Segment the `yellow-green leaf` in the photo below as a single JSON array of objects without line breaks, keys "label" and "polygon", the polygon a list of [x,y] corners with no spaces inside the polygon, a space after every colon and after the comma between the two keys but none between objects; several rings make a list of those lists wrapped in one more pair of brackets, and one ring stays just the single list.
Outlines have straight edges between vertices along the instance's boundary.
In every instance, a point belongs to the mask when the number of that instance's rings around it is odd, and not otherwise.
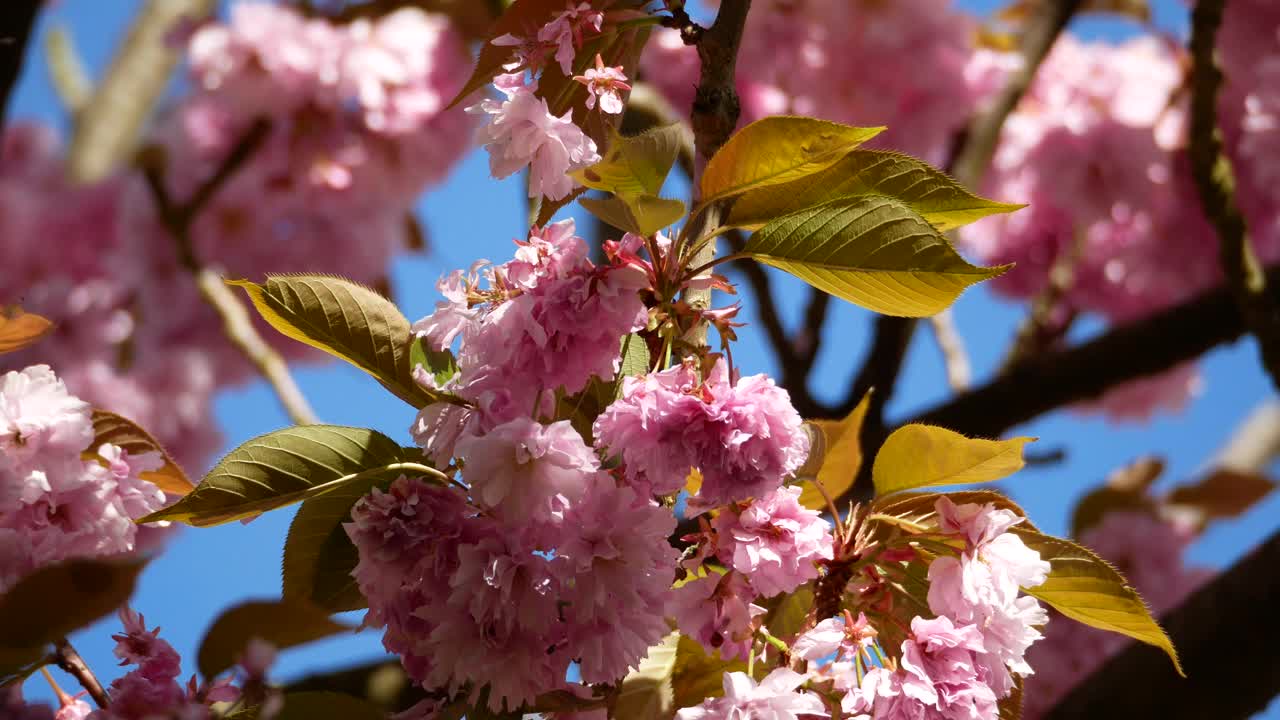
[{"label": "yellow-green leaf", "polygon": [[1045,602],[1067,617],[1097,628],[1122,634],[1161,649],[1169,656],[1179,674],[1185,676],[1171,640],[1152,616],[1144,601],[1115,568],[1091,551],[1068,540],[1046,535],[1027,527],[1015,526],[1010,530],[1017,534],[1030,549],[1037,551],[1042,559],[1050,563],[1051,571],[1045,583],[1036,587],[1024,588],[1024,592]]},{"label": "yellow-green leaf", "polygon": [[677,646],[675,663],[673,668],[671,682],[673,694],[673,704],[676,709],[698,705],[708,698],[723,696],[723,677],[726,672],[746,672],[748,666],[743,660],[727,661],[720,659],[719,654],[709,655],[699,642],[680,634]]},{"label": "yellow-green leaf", "polygon": [[39,568],[22,578],[0,598],[0,649],[11,651],[8,655],[19,657],[31,649],[37,649],[89,624],[114,611],[128,601],[145,561],[133,560],[74,560]]},{"label": "yellow-green leaf", "polygon": [[0,353],[12,352],[31,345],[49,333],[54,327],[52,322],[42,316],[24,311],[18,307],[0,308]]},{"label": "yellow-green leaf", "polygon": [[745,193],[733,203],[725,224],[754,230],[777,218],[808,207],[844,197],[873,194],[896,198],[942,233],[992,214],[1011,212],[1024,206],[992,201],[975,195],[941,171],[918,159],[894,152],[859,149],[849,153],[827,169],[783,184],[764,187]]},{"label": "yellow-green leaf", "polygon": [[651,129],[639,135],[625,138],[611,129],[612,142],[604,158],[595,165],[572,172],[571,176],[587,187],[604,191],[626,198],[648,195],[655,196],[659,193],[688,133],[682,124],[677,123]]},{"label": "yellow-green leaf", "polygon": [[997,480],[1017,472],[1024,466],[1023,447],[1035,438],[1023,437],[997,441],[968,438],[956,432],[939,427],[910,423],[896,430],[887,438],[876,457],[871,471],[877,496],[916,488],[977,483]]},{"label": "yellow-green leaf", "polygon": [[853,485],[862,463],[862,454],[860,438],[862,425],[869,407],[871,394],[867,393],[853,410],[842,421],[818,420],[813,422],[822,434],[825,451],[821,466],[812,480],[803,481],[799,502],[806,507],[817,510],[827,510],[827,503],[822,491],[833,500],[841,496]]},{"label": "yellow-green leaf", "polygon": [[672,680],[676,664],[680,633],[672,632],[657,645],[651,647],[636,669],[624,677],[610,708],[609,717],[613,720],[662,720],[672,717],[676,710]]},{"label": "yellow-green leaf", "polygon": [[708,162],[700,182],[700,199],[703,203],[743,193],[758,188],[785,183],[826,169],[850,151],[882,132],[884,127],[862,128],[807,117],[771,116],[754,122],[735,133]]},{"label": "yellow-green leaf", "polygon": [[360,480],[368,475],[400,471],[400,465],[407,457],[399,445],[380,433],[369,429],[323,425],[289,427],[249,440],[228,454],[207,474],[194,491],[174,504],[142,518],[138,522],[177,521],[196,526],[208,526],[257,516],[261,513],[339,489],[346,483]]},{"label": "yellow-green leaf", "polygon": [[202,675],[210,679],[236,664],[252,639],[256,637],[280,649],[292,647],[350,630],[349,626],[333,621],[326,612],[307,604],[282,600],[244,602],[223,612],[211,625],[204,635],[197,654],[198,667]]},{"label": "yellow-green leaf", "polygon": [[160,469],[139,473],[140,478],[154,484],[167,493],[178,496],[185,496],[193,490],[194,486],[178,464],[149,433],[132,421],[114,413],[95,408],[91,414],[95,437],[88,451],[95,453],[101,445],[109,443],[120,447],[131,455],[137,455],[154,452],[159,454],[164,463]]},{"label": "yellow-green leaf", "polygon": [[351,521],[351,508],[374,487],[389,478],[375,476],[346,484],[335,490],[310,499],[302,503],[290,526],[285,542],[282,567],[283,596],[287,599],[307,602],[331,612],[339,612],[363,609],[368,605],[351,573],[358,562],[358,552],[343,527],[343,523]]},{"label": "yellow-green leaf", "polygon": [[581,198],[578,203],[586,210],[601,220],[616,228],[643,236],[648,236],[680,220],[685,215],[685,207],[682,201],[644,194],[629,197],[615,196],[603,198]]},{"label": "yellow-green leaf", "polygon": [[241,280],[227,282],[245,290],[257,310],[269,324],[286,336],[329,353],[367,372],[393,393],[415,407],[421,407],[439,399],[413,381],[410,356],[412,339],[410,324],[393,303],[373,290],[345,279],[320,275],[282,275],[268,277],[264,284]]},{"label": "yellow-green leaf", "polygon": [[752,236],[743,251],[758,260],[788,272],[822,290],[882,314],[915,317],[928,316],[949,307],[967,287],[1000,274],[1009,266],[986,268],[972,265],[959,256],[940,232],[904,204],[892,198],[872,195],[840,199],[799,211],[770,222]]}]

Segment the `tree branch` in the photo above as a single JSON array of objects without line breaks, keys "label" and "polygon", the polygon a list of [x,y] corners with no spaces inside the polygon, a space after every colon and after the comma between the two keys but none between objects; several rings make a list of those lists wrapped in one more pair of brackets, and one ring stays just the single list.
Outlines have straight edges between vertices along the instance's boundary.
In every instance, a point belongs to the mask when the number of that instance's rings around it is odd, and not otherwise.
[{"label": "tree branch", "polygon": [[9,0],[0,6],[0,135],[3,131],[7,114],[8,102],[21,73],[30,36],[33,29],[39,8],[42,4],[41,0]]},{"label": "tree branch", "polygon": [[1162,623],[1182,658],[1187,677],[1179,677],[1162,651],[1136,642],[1097,669],[1045,716],[1045,720],[1065,720],[1069,718],[1160,718],[1164,720],[1198,720],[1209,717],[1225,720],[1247,718],[1263,710],[1280,689],[1280,664],[1275,661],[1275,639],[1280,636],[1280,572],[1280,533],[1276,533],[1236,564],[1190,596],[1181,606],[1162,617]]},{"label": "tree branch", "polygon": [[196,254],[191,235],[191,229],[195,219],[227,181],[252,155],[266,138],[270,130],[270,123],[260,118],[245,132],[212,175],[201,184],[184,203],[175,205],[165,186],[160,163],[144,161],[143,170],[161,221],[174,240],[180,263],[191,274],[201,296],[219,314],[226,337],[258,370],[271,386],[294,424],[314,424],[317,420],[313,410],[293,379],[283,358],[265,342],[254,327],[250,314],[215,272],[202,265]]},{"label": "tree branch", "polygon": [[961,392],[968,389],[972,380],[971,366],[962,338],[956,328],[951,310],[947,309],[929,318],[930,326],[943,359],[948,384],[954,392]]},{"label": "tree branch", "polygon": [[65,637],[55,642],[54,660],[58,667],[75,678],[78,682],[89,694],[100,708],[106,709],[110,702],[108,695],[94,674],[75,649]]},{"label": "tree branch", "polygon": [[[694,132],[695,172],[691,179],[696,199],[701,167],[728,140],[739,120],[741,108],[735,82],[737,55],[751,0],[723,0],[713,26],[704,31],[684,36],[687,42],[696,42],[701,65],[700,76],[691,113],[691,124]],[[721,208],[719,204],[712,204],[690,221],[689,236],[697,241],[710,229],[719,225]],[[694,307],[706,308],[710,306],[711,290],[686,291],[686,300]],[[691,261],[693,267],[701,266],[715,257],[716,244],[714,239],[705,244]],[[705,337],[706,328],[704,324],[699,332]]]},{"label": "tree branch", "polygon": [[1218,96],[1223,77],[1214,56],[1215,37],[1221,24],[1225,0],[1198,0],[1193,10],[1190,45],[1193,61],[1191,80],[1192,90],[1189,151],[1194,179],[1202,207],[1219,236],[1221,265],[1228,284],[1249,329],[1258,339],[1263,363],[1275,386],[1280,390],[1280,311],[1266,294],[1266,278],[1249,242],[1245,220],[1234,200],[1235,179],[1230,161],[1223,153],[1221,136],[1216,123]]},{"label": "tree branch", "polygon": [[102,178],[130,154],[157,98],[163,93],[180,54],[167,42],[170,32],[182,21],[196,21],[208,16],[216,5],[215,0],[149,0],[136,17],[105,75],[77,120],[68,151],[68,168],[72,177],[79,182],[92,182]]}]

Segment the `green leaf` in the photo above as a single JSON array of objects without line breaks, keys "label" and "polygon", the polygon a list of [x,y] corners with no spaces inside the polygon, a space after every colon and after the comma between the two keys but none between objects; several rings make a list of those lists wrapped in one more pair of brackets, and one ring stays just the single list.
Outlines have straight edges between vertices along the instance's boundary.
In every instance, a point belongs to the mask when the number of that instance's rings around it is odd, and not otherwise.
[{"label": "green leaf", "polygon": [[140,478],[154,484],[167,493],[183,497],[192,491],[194,486],[179,465],[149,433],[129,419],[111,412],[95,408],[92,412],[94,439],[87,452],[95,454],[100,446],[108,443],[118,446],[133,456],[152,452],[160,454],[164,464],[160,469],[139,474]]},{"label": "green leaf", "polygon": [[849,153],[827,169],[783,184],[764,187],[745,193],[733,203],[725,224],[754,230],[777,218],[808,207],[845,197],[873,194],[895,198],[914,211],[941,233],[993,214],[1010,212],[1025,206],[998,202],[978,197],[941,171],[916,158],[893,152],[860,149]]},{"label": "green leaf", "polygon": [[807,584],[790,593],[786,593],[764,601],[767,612],[763,623],[772,635],[789,642],[800,632],[814,603],[814,592],[812,586]]},{"label": "green leaf", "polygon": [[736,132],[708,162],[699,184],[701,204],[771,185],[779,185],[826,169],[850,151],[879,134],[884,128],[858,128],[808,117],[770,116],[752,123]]},{"label": "green leaf", "polygon": [[452,352],[448,350],[437,351],[428,347],[425,337],[413,337],[410,348],[410,367],[411,371],[420,366],[430,373],[438,386],[447,382],[458,374],[459,368]]},{"label": "green leaf", "polygon": [[617,196],[602,198],[581,198],[578,203],[590,213],[613,227],[642,236],[648,236],[674,223],[684,216],[686,207],[680,200],[662,198],[651,195],[641,195],[628,198]]},{"label": "green leaf", "polygon": [[353,629],[329,618],[328,613],[307,604],[282,600],[269,601],[249,601],[226,610],[214,621],[202,639],[197,655],[198,668],[204,677],[211,678],[236,664],[251,640],[256,637],[269,643],[279,649],[286,649]]},{"label": "green leaf", "polygon": [[290,526],[284,548],[282,568],[283,593],[284,599],[304,601],[331,612],[342,612],[366,608],[367,603],[351,573],[358,561],[358,553],[342,525],[351,520],[351,510],[355,503],[386,478],[371,477],[349,483],[333,491],[310,499],[302,503]]},{"label": "green leaf", "polygon": [[908,424],[894,431],[885,441],[874,461],[872,473],[876,494],[881,495],[924,487],[978,483],[1001,479],[1018,471],[1024,466],[1023,447],[1035,438],[1021,437],[998,441],[968,438],[956,432],[939,427],[919,424]]},{"label": "green leaf", "polygon": [[38,569],[23,578],[0,598],[0,649],[15,651],[15,658],[33,649],[38,649],[83,627],[114,611],[127,602],[145,562],[136,560],[73,560]]},{"label": "green leaf", "polygon": [[0,354],[16,351],[33,344],[53,330],[54,326],[52,322],[42,316],[24,311],[20,307],[12,306],[10,307],[0,307]]},{"label": "green leaf", "polygon": [[1005,272],[1008,266],[986,268],[974,266],[965,261],[933,226],[899,201],[879,196],[845,198],[802,210],[770,222],[750,238],[743,251],[758,260],[788,272],[822,290],[882,314],[916,317],[931,315],[948,307],[967,287]]},{"label": "green leaf", "polygon": [[373,290],[345,279],[321,275],[271,275],[263,285],[244,280],[226,281],[230,285],[243,288],[262,317],[277,330],[291,338],[329,353],[367,372],[394,394],[415,407],[420,407],[439,399],[413,381],[410,354],[412,338],[410,324],[393,303]]},{"label": "green leaf", "polygon": [[397,471],[406,456],[398,444],[375,430],[340,426],[309,425],[286,428],[252,439],[229,453],[208,473],[195,490],[174,504],[140,519],[140,523],[162,520],[178,521],[197,526],[208,526],[257,516],[261,513],[339,489],[344,484],[364,477]]},{"label": "green leaf", "polygon": [[284,695],[284,703],[279,713],[273,716],[271,720],[386,720],[387,714],[383,708],[366,700],[343,693],[318,691],[310,692],[288,693]]},{"label": "green leaf", "polygon": [[635,334],[630,334],[622,339],[620,367],[618,374],[619,394],[621,390],[621,379],[630,376],[640,376],[649,373],[651,362],[651,357],[647,344],[642,336]]},{"label": "green leaf", "polygon": [[1030,549],[1037,551],[1042,559],[1050,563],[1051,571],[1045,583],[1036,587],[1024,588],[1024,592],[1045,602],[1067,617],[1097,628],[1122,634],[1164,650],[1180,675],[1185,676],[1171,640],[1152,616],[1144,601],[1115,568],[1090,550],[1068,540],[1047,535],[1023,526],[1015,526],[1009,530],[1016,533]]},{"label": "green leaf", "polygon": [[684,635],[679,635],[671,682],[674,709],[696,706],[709,698],[723,696],[723,677],[726,672],[747,672],[747,666],[743,660],[723,661],[718,654],[712,655],[707,653],[699,642]]},{"label": "green leaf", "polygon": [[868,392],[844,420],[817,420],[812,422],[822,434],[824,453],[821,464],[813,480],[802,481],[799,502],[810,509],[826,511],[828,505],[822,490],[834,501],[852,487],[862,463],[861,430],[869,405],[872,393]]},{"label": "green leaf", "polygon": [[676,664],[680,633],[674,632],[665,637],[661,643],[652,647],[636,669],[624,677],[609,712],[610,720],[660,720],[672,717],[678,708],[674,703],[672,680]]},{"label": "green leaf", "polygon": [[574,172],[570,175],[584,186],[614,194],[626,199],[642,196],[656,196],[660,191],[685,141],[687,131],[679,122],[670,125],[654,128],[633,137],[624,137],[610,128],[612,141],[604,158],[595,165]]}]

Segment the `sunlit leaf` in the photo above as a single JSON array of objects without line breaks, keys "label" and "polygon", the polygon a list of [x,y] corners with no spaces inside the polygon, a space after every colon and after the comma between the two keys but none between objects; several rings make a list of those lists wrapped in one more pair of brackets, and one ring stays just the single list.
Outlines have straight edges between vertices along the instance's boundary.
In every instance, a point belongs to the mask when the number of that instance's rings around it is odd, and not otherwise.
[{"label": "sunlit leaf", "polygon": [[303,603],[280,600],[244,602],[225,611],[217,617],[206,632],[200,644],[197,656],[198,667],[204,677],[211,678],[238,663],[240,658],[252,639],[256,637],[269,643],[277,649],[286,649],[353,629],[330,619],[327,612]]},{"label": "sunlit leaf", "polygon": [[1011,528],[1030,549],[1037,551],[1042,559],[1050,563],[1051,571],[1045,584],[1023,590],[1050,605],[1067,617],[1097,628],[1122,634],[1161,649],[1169,656],[1179,674],[1185,676],[1171,640],[1152,616],[1144,601],[1117,570],[1090,550],[1068,540],[1042,534],[1032,529],[1020,525]]},{"label": "sunlit leaf", "polygon": [[410,368],[415,369],[419,366],[423,367],[432,377],[438,386],[443,384],[455,376],[460,371],[452,351],[447,350],[437,351],[428,346],[426,338],[422,337],[414,337],[410,347]]},{"label": "sunlit leaf", "polygon": [[665,637],[661,643],[650,648],[646,656],[639,664],[638,668],[625,676],[610,709],[609,716],[612,720],[660,720],[672,717],[676,709],[672,681],[676,664],[680,633],[674,632]]},{"label": "sunlit leaf", "polygon": [[578,201],[582,207],[601,220],[616,228],[642,236],[648,236],[675,223],[683,217],[686,209],[682,201],[644,194],[625,198],[618,196],[602,198],[583,198]]},{"label": "sunlit leaf", "polygon": [[1018,471],[1024,466],[1023,447],[1035,438],[1022,437],[998,441],[968,438],[946,428],[911,423],[894,431],[886,440],[874,460],[872,474],[877,496],[923,487],[977,483],[1001,479]]},{"label": "sunlit leaf", "polygon": [[652,196],[658,195],[683,144],[688,130],[678,123],[651,129],[639,135],[626,138],[613,132],[613,140],[604,158],[593,166],[575,171],[571,175],[583,185],[620,196],[625,199],[647,195]]},{"label": "sunlit leaf", "polygon": [[782,184],[826,169],[850,151],[879,134],[884,128],[858,128],[808,117],[770,116],[752,123],[733,134],[725,144],[707,163],[699,185],[701,202],[706,203],[766,186]]},{"label": "sunlit leaf", "polygon": [[[1104,13],[1129,17],[1140,22],[1147,22],[1151,19],[1150,0],[1085,0],[1081,5],[1079,13]],[[1014,0],[1010,4],[998,11],[994,17],[1004,22],[1025,23],[1038,12],[1038,8],[1044,4],[1042,0]]]},{"label": "sunlit leaf", "polygon": [[118,446],[130,454],[159,453],[164,463],[161,469],[139,473],[140,478],[154,484],[162,490],[172,495],[183,496],[191,492],[194,487],[185,473],[172,457],[165,451],[158,441],[142,428],[127,418],[104,410],[94,409],[92,415],[94,438],[88,452],[95,453],[100,446],[108,443]]},{"label": "sunlit leaf", "polygon": [[389,474],[408,459],[398,444],[380,433],[369,429],[322,425],[288,427],[250,440],[228,454],[205,476],[196,489],[173,505],[141,518],[138,522],[165,520],[178,521],[197,526],[208,526],[256,516],[264,512],[336,490],[363,473],[382,468]]},{"label": "sunlit leaf", "polygon": [[257,310],[269,324],[286,336],[329,353],[367,372],[391,392],[415,407],[421,407],[438,399],[413,381],[410,360],[412,335],[409,322],[391,302],[371,289],[344,279],[321,275],[272,275],[262,284],[241,280],[227,282],[245,290]]},{"label": "sunlit leaf", "polygon": [[882,314],[918,317],[934,314],[950,306],[967,287],[1000,274],[1008,267],[985,268],[972,265],[959,256],[939,231],[899,201],[880,196],[863,196],[841,199],[808,208],[770,222],[752,236],[743,251],[758,260],[788,272],[822,290]]},{"label": "sunlit leaf", "polygon": [[818,420],[813,422],[823,435],[825,454],[814,479],[803,481],[799,502],[806,507],[816,510],[827,510],[827,503],[822,490],[832,499],[838,498],[851,488],[861,467],[862,457],[860,437],[862,425],[870,403],[871,394],[867,393],[853,410],[842,421]]},{"label": "sunlit leaf", "polygon": [[114,611],[128,601],[145,562],[137,560],[72,560],[37,569],[20,580],[0,598],[0,648],[11,651],[14,657],[54,642]]},{"label": "sunlit leaf", "polygon": [[941,171],[918,159],[894,152],[855,149],[825,170],[783,184],[765,187],[745,193],[733,203],[725,224],[754,230],[777,218],[802,209],[840,198],[872,194],[896,198],[940,231],[946,231],[969,223],[992,214],[1010,212],[1024,206],[993,201],[976,196]]},{"label": "sunlit leaf", "polygon": [[54,326],[52,322],[42,316],[24,311],[18,307],[0,308],[0,354],[15,351],[33,344],[53,330]]}]

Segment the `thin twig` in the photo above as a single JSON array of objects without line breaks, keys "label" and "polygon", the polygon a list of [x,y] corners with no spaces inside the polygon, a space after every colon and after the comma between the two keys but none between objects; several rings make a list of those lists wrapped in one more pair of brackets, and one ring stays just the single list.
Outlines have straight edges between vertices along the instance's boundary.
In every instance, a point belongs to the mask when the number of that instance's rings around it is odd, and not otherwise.
[{"label": "thin twig", "polygon": [[952,313],[949,309],[932,316],[929,320],[934,338],[943,358],[948,383],[953,391],[960,392],[968,389],[972,376],[970,364],[963,340],[955,326]]},{"label": "thin twig", "polygon": [[1199,0],[1193,9],[1190,45],[1193,62],[1191,77],[1192,90],[1189,152],[1193,175],[1202,207],[1218,234],[1220,260],[1225,277],[1248,327],[1258,340],[1263,363],[1275,386],[1280,390],[1280,311],[1266,294],[1266,278],[1249,242],[1246,222],[1234,198],[1235,180],[1230,161],[1223,152],[1221,135],[1216,122],[1217,100],[1223,77],[1214,56],[1215,37],[1221,24],[1225,0]]},{"label": "thin twig", "polygon": [[1077,229],[1068,247],[1060,249],[1050,268],[1045,288],[1032,300],[1030,311],[1016,333],[1014,341],[1002,366],[1006,368],[1025,358],[1047,349],[1069,329],[1071,314],[1066,322],[1054,317],[1060,310],[1060,303],[1070,290],[1075,281],[1075,270],[1082,254],[1086,234]]},{"label": "thin twig", "polygon": [[157,99],[162,95],[180,55],[169,39],[171,31],[182,22],[196,22],[208,16],[216,5],[215,0],[149,0],[138,12],[101,81],[96,87],[83,112],[79,113],[69,145],[67,163],[70,176],[79,182],[92,182],[103,178],[130,155]]},{"label": "thin twig", "polygon": [[271,128],[267,121],[258,119],[242,136],[212,175],[199,185],[188,200],[175,205],[163,181],[163,169],[156,162],[144,162],[143,170],[161,221],[174,240],[180,263],[191,274],[200,294],[219,315],[226,337],[258,370],[271,386],[288,415],[295,424],[314,424],[318,419],[291,375],[283,358],[265,342],[254,327],[251,315],[214,271],[202,265],[196,253],[191,235],[191,228],[196,218],[239,167],[249,159],[265,139]]},{"label": "thin twig", "polygon": [[65,637],[55,642],[54,659],[59,668],[74,677],[93,699],[99,708],[106,709],[110,703],[109,697],[97,678],[75,649]]}]

